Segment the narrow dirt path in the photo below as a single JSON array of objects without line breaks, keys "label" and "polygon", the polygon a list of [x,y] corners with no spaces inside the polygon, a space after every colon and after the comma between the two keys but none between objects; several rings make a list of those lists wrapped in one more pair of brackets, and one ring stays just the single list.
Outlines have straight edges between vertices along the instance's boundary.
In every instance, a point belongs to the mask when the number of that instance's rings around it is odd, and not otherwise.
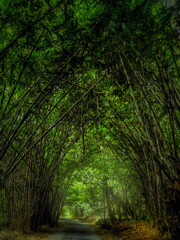
[{"label": "narrow dirt path", "polygon": [[91,227],[81,223],[72,220],[70,219],[62,218],[61,217],[60,222],[62,222],[64,226],[55,234],[49,237],[48,240],[100,240],[100,239],[95,232]]}]

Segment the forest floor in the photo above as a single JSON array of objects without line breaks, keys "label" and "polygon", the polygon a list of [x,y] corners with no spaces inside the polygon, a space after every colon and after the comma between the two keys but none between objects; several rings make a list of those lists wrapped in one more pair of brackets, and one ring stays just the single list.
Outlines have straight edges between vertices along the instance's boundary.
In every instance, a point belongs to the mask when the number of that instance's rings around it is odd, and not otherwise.
[{"label": "forest floor", "polygon": [[[167,238],[161,238],[158,231],[158,227],[154,228],[151,222],[139,221],[132,223],[127,221],[123,221],[115,226],[116,227],[112,228],[108,225],[100,225],[96,224],[86,223],[84,224],[90,225],[94,228],[97,233],[102,240],[162,240]],[[20,234],[19,232],[11,231],[4,231],[0,233],[0,240],[45,240],[56,233],[61,227],[62,229],[62,225],[61,223],[56,227],[52,228],[47,225],[43,226],[42,225],[41,232],[35,233],[28,232],[30,233]]]},{"label": "forest floor", "polygon": [[53,228],[48,225],[43,225],[40,230],[41,231],[37,233],[31,232],[26,232],[23,234],[19,232],[10,230],[9,229],[1,231],[0,234],[0,240],[45,240],[50,236],[57,232],[62,226],[61,222],[60,224],[59,222],[58,226],[54,227]]},{"label": "forest floor", "polygon": [[150,222],[138,221],[134,223],[133,223],[125,221],[120,223],[116,226],[116,227],[107,229],[109,225],[105,226],[99,225],[95,225],[95,230],[102,240],[160,240],[165,239],[167,238],[162,238],[159,233],[158,228],[154,228]]}]

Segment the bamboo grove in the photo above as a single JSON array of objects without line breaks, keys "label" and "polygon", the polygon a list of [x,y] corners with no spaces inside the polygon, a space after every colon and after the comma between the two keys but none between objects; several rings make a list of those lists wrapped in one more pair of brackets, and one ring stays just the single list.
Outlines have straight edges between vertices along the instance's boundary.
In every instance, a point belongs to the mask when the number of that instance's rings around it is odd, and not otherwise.
[{"label": "bamboo grove", "polygon": [[[172,6],[166,6],[160,1],[129,0],[123,1],[100,1],[96,0],[82,1],[39,0],[29,1],[18,0],[14,1],[7,0],[0,3],[0,134],[0,222],[2,226],[10,226],[24,231],[28,228],[37,232],[42,223],[56,224],[61,213],[72,185],[80,178],[84,182],[91,184],[89,198],[90,205],[101,217],[114,223],[124,218],[134,218],[150,216],[152,220],[165,228],[160,230],[168,232],[169,239],[179,239],[180,231],[180,173],[179,150],[180,107],[179,70],[179,31],[177,27],[179,23],[178,2]],[[73,204],[73,198],[69,199],[69,203]]]}]

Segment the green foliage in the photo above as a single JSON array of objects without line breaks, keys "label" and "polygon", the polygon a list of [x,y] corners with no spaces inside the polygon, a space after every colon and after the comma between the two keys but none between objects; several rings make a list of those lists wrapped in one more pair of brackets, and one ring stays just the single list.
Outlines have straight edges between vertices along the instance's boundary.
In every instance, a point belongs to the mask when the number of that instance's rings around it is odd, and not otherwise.
[{"label": "green foliage", "polygon": [[176,7],[168,10],[158,1],[133,0],[121,1],[63,1],[53,0],[25,1],[0,1],[0,126],[0,181],[4,190],[1,197],[4,221],[23,229],[30,228],[37,231],[41,223],[56,223],[64,205],[74,208],[74,215],[79,215],[95,213],[101,218],[113,222],[126,218],[132,220],[152,216],[152,219],[167,218],[172,227],[171,232],[178,229],[178,218],[173,218],[177,213],[179,208],[176,204],[178,193],[176,185],[179,181],[179,90],[178,41],[177,30]]}]

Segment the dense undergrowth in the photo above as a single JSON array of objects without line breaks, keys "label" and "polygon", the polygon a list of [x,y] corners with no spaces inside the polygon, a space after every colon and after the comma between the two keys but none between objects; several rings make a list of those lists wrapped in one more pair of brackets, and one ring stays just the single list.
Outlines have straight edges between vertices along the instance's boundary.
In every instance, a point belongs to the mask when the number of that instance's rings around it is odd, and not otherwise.
[{"label": "dense undergrowth", "polygon": [[149,222],[139,221],[135,222],[137,223],[132,223],[125,221],[126,222],[122,222],[112,227],[110,226],[103,226],[105,225],[96,226],[96,228],[95,228],[102,240],[160,240],[167,239],[167,236],[162,237],[160,231],[159,233],[158,227],[153,227],[153,224]]}]

